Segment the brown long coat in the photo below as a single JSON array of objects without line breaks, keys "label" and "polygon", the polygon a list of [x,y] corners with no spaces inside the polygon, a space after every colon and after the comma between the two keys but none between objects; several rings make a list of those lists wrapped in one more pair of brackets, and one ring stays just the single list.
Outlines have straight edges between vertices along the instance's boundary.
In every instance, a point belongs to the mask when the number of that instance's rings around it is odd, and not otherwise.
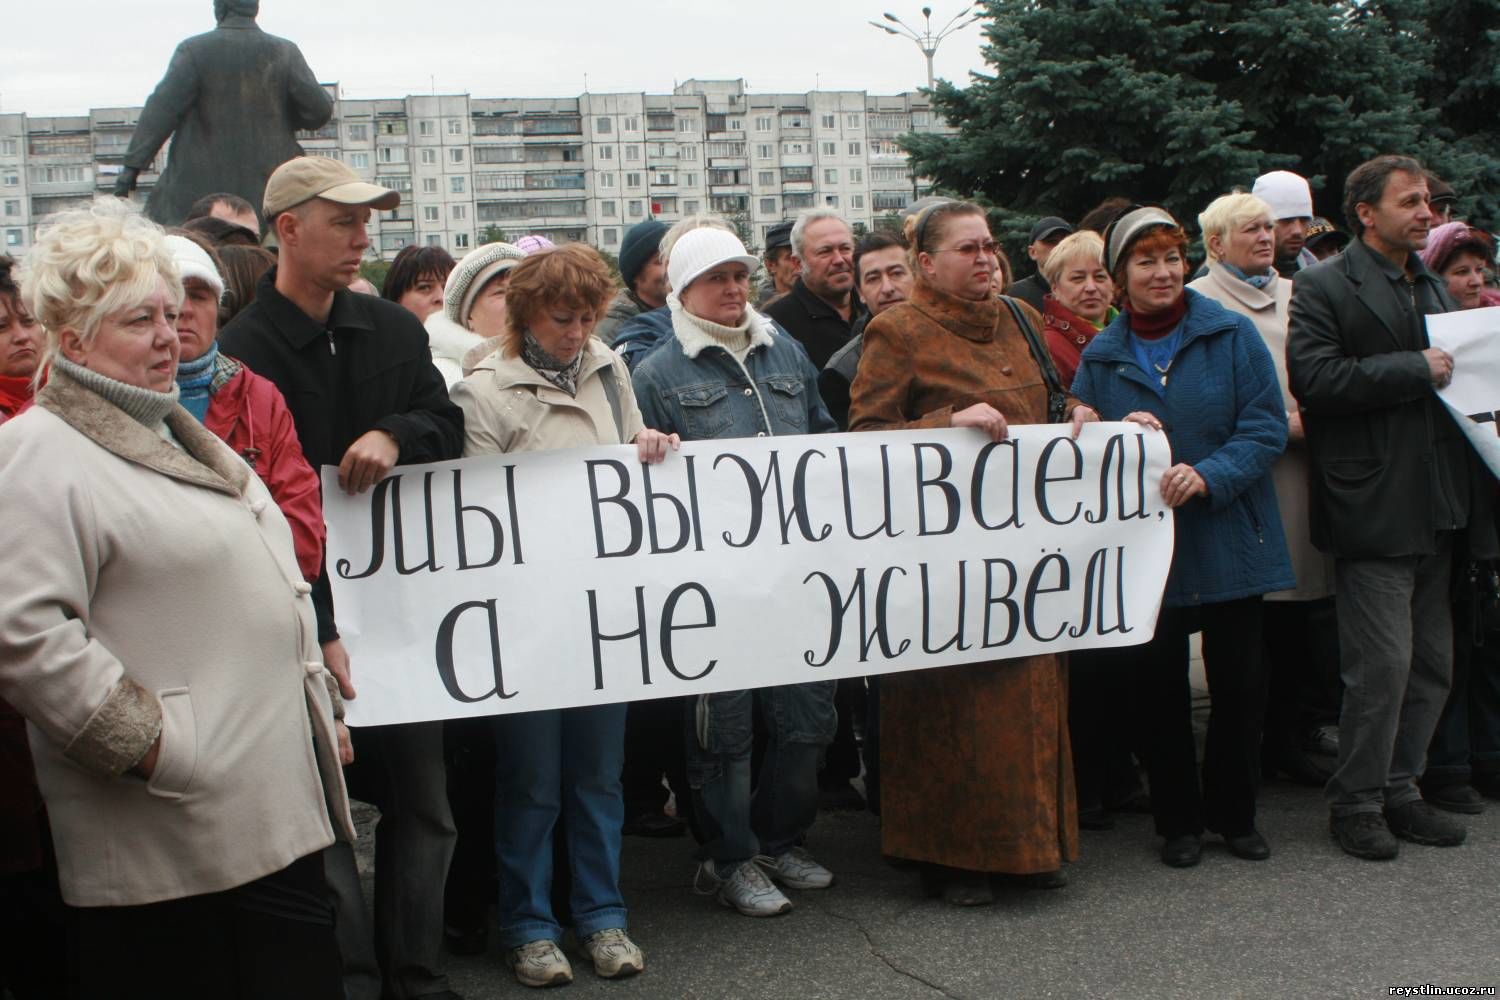
[{"label": "brown long coat", "polygon": [[[1077,855],[1077,817],[1067,724],[1067,667],[1063,656],[1043,655],[884,676],[881,690],[883,851],[889,855],[974,871],[1025,874],[1054,871]],[[950,427],[953,413],[981,401],[996,407],[1013,424],[1046,422],[1048,390],[1009,311],[993,299],[977,302],[957,299],[918,284],[910,301],[877,316],[866,329],[863,356],[851,392],[850,430]],[[1039,328],[1041,318],[1023,304]]]}]

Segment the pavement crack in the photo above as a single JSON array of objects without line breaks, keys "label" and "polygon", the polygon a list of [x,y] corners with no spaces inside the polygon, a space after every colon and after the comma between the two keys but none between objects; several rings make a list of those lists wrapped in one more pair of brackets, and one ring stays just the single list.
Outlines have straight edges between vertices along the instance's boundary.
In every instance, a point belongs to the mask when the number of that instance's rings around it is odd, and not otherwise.
[{"label": "pavement crack", "polygon": [[942,985],[905,966],[887,954],[879,947],[871,933],[859,919],[838,912],[823,905],[814,903],[812,907],[820,912],[852,925],[858,930],[865,940],[868,952],[897,974],[926,987],[951,1000],[965,1000],[961,995],[951,992]]}]

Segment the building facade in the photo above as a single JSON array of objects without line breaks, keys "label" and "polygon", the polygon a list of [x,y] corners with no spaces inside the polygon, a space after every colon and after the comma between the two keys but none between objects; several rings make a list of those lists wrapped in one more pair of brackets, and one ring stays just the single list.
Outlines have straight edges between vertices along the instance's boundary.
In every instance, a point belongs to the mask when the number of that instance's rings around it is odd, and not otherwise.
[{"label": "building facade", "polygon": [[[913,175],[896,139],[909,132],[948,132],[919,92],[880,97],[857,91],[816,91],[794,94],[749,94],[743,81],[686,81],[667,94],[584,94],[574,98],[477,98],[466,95],[414,95],[398,99],[350,100],[335,96],[335,115],[325,127],[298,136],[307,154],[340,158],[364,178],[402,192],[402,205],[371,219],[372,253],[388,260],[407,244],[439,244],[457,256],[488,240],[538,233],[558,242],[580,240],[617,253],[625,228],[652,215],[668,223],[705,210],[734,220],[749,245],[762,246],[766,229],[808,207],[831,206],[856,226],[872,227],[880,216],[902,210],[929,187]],[[21,114],[0,115],[0,226],[6,252],[23,254],[44,216],[111,190],[141,109],[108,108],[73,117],[34,118]],[[148,170],[139,177],[138,197],[147,196],[158,174]],[[155,166],[159,171],[169,151],[164,148]]]}]

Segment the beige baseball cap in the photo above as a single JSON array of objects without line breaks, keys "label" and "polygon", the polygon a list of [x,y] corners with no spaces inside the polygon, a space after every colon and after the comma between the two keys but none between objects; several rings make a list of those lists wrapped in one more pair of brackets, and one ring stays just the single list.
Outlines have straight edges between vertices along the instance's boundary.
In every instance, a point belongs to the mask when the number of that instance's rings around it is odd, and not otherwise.
[{"label": "beige baseball cap", "polygon": [[280,213],[317,197],[347,205],[369,206],[382,210],[392,210],[400,204],[400,194],[390,189],[364,181],[348,166],[340,160],[328,157],[304,156],[287,161],[276,168],[268,180],[263,197],[264,217],[269,220]]}]

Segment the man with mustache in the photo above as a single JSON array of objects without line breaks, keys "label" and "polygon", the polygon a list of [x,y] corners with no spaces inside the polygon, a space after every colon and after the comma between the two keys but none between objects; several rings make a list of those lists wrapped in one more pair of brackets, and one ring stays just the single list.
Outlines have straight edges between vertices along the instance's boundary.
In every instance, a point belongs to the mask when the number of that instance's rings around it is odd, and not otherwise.
[{"label": "man with mustache", "polygon": [[1301,407],[1310,467],[1311,539],[1334,559],[1343,696],[1337,768],[1325,789],[1333,833],[1346,853],[1365,859],[1390,859],[1399,852],[1398,838],[1422,845],[1453,846],[1464,842],[1466,829],[1425,802],[1417,784],[1451,682],[1454,644],[1450,587],[1453,561],[1491,558],[1497,550],[1487,474],[1434,392],[1450,383],[1455,365],[1451,354],[1429,345],[1424,317],[1456,308],[1443,283],[1419,258],[1432,224],[1427,176],[1416,159],[1382,155],[1355,168],[1346,180],[1344,209],[1355,239],[1344,252],[1296,273],[1286,351],[1290,388]]},{"label": "man with mustache", "polygon": [[801,262],[801,273],[790,292],[767,307],[765,312],[803,345],[815,367],[821,370],[835,351],[848,342],[863,312],[855,287],[854,240],[851,229],[836,211],[827,208],[805,210],[798,218],[791,231],[792,252]]},{"label": "man with mustache", "polygon": [[1291,171],[1279,170],[1260,175],[1255,182],[1251,192],[1271,206],[1275,230],[1275,268],[1282,277],[1291,279],[1298,270],[1316,262],[1318,258],[1306,249],[1306,237],[1314,215],[1310,186],[1305,178]]},{"label": "man with mustache", "polygon": [[[286,400],[304,453],[312,466],[337,465],[339,487],[350,493],[367,491],[399,464],[436,462],[462,456],[463,412],[448,399],[444,380],[432,362],[426,330],[413,314],[396,303],[350,290],[370,242],[366,227],[372,210],[394,210],[400,194],[364,181],[338,159],[302,156],[280,165],[266,184],[263,216],[279,245],[278,264],[261,279],[254,301],[221,332],[220,348],[278,386]],[[375,929],[368,926],[353,849],[340,841],[325,853],[327,879],[335,897],[346,994],[352,1000],[455,999],[436,963],[443,930],[443,889],[456,835],[446,795],[441,722],[358,728],[353,738],[355,761],[345,773],[352,796],[377,806]],[[340,640],[325,566],[312,591],[324,661],[346,699],[354,696],[348,653]]]}]

